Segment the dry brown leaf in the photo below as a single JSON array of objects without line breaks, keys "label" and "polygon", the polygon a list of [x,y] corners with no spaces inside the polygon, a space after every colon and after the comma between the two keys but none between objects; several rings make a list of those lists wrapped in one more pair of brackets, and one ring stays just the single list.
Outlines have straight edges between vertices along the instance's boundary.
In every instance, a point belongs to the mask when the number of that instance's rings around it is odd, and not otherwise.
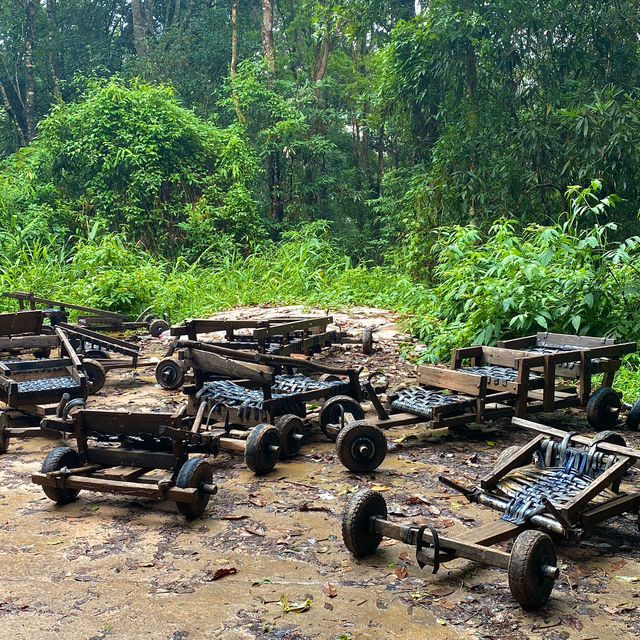
[{"label": "dry brown leaf", "polygon": [[407,571],[406,567],[402,566],[401,566],[397,568],[396,568],[394,572],[396,576],[400,579],[407,577]]},{"label": "dry brown leaf", "polygon": [[337,596],[337,588],[332,584],[328,582],[322,586],[322,592],[329,597],[332,598]]}]

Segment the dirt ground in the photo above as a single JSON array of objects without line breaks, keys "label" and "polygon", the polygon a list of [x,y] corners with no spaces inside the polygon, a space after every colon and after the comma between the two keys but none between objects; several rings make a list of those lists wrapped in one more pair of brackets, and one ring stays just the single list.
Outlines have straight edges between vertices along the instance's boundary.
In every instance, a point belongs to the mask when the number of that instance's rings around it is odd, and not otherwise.
[{"label": "dirt ground", "polygon": [[[77,502],[58,508],[29,479],[56,442],[43,438],[13,442],[0,460],[0,637],[14,640],[184,639],[434,639],[474,638],[563,640],[640,637],[640,588],[639,537],[635,518],[617,518],[577,547],[557,543],[562,574],[544,611],[525,614],[510,596],[504,571],[460,560],[445,564],[436,576],[417,567],[410,547],[386,540],[374,556],[356,562],[346,550],[341,539],[341,513],[352,492],[365,485],[383,491],[394,520],[404,523],[430,522],[449,535],[495,520],[497,512],[471,504],[438,484],[437,475],[445,471],[471,483],[490,469],[502,447],[527,441],[527,435],[498,423],[479,428],[427,434],[423,426],[393,429],[387,433],[391,449],[379,472],[360,478],[339,465],[333,444],[326,441],[315,425],[310,442],[294,460],[281,463],[267,477],[257,477],[244,467],[240,457],[223,454],[212,460],[218,491],[203,517],[187,523],[171,503],[81,492]],[[322,358],[328,362],[361,364],[369,370],[385,369],[394,384],[414,376],[414,366],[397,357],[402,338],[394,316],[381,310],[358,309],[338,317],[343,329],[356,334],[363,327],[385,325],[373,356],[363,356],[357,345],[335,347]],[[105,388],[89,400],[90,407],[173,409],[185,400],[180,392],[165,391],[155,384],[152,368],[109,373]],[[582,415],[542,416],[555,425],[571,423],[573,430],[588,430]],[[142,341],[146,353],[161,356],[168,340]],[[214,580],[217,570],[233,568],[235,572]],[[638,473],[633,469],[629,481],[638,483]],[[249,310],[235,310],[235,318]]]}]

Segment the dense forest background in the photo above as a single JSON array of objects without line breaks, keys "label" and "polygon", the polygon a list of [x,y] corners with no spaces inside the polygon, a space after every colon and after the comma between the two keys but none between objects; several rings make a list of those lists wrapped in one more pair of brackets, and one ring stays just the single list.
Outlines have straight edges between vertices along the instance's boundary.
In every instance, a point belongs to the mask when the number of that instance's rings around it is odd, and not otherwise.
[{"label": "dense forest background", "polygon": [[635,2],[602,0],[495,1],[435,0],[418,5],[405,0],[2,0],[0,7],[0,272],[3,288],[20,287],[132,313],[152,302],[174,320],[239,303],[291,301],[330,305],[364,303],[391,307],[412,314],[414,330],[430,345],[425,357],[438,360],[455,344],[496,341],[499,337],[548,328],[637,339],[640,322],[635,312],[640,291],[637,224],[640,201],[640,13]]}]

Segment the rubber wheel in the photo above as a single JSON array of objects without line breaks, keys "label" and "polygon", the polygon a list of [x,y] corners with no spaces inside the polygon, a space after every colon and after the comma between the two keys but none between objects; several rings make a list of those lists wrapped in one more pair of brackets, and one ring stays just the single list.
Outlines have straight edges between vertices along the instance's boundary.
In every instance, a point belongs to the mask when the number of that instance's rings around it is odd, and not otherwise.
[{"label": "rubber wheel", "polygon": [[198,498],[194,503],[177,502],[177,509],[188,519],[192,519],[200,516],[205,510],[211,497],[209,493],[206,493],[200,490],[203,484],[212,482],[213,476],[211,465],[203,458],[198,457],[189,459],[181,468],[176,479],[176,486],[179,488],[198,488]]},{"label": "rubber wheel", "polygon": [[543,565],[557,566],[557,559],[552,539],[545,533],[534,530],[529,530],[520,534],[514,542],[510,556],[508,570],[509,586],[514,599],[526,610],[537,609],[544,605],[550,596],[556,578],[545,576],[542,572]]},{"label": "rubber wheel", "polygon": [[349,413],[353,415],[354,421],[364,420],[364,412],[359,403],[349,396],[342,395],[338,395],[327,400],[321,409],[319,415],[319,419],[321,430],[328,439],[335,441],[337,436],[327,433],[327,426],[330,424],[341,424],[343,414]]},{"label": "rubber wheel", "polygon": [[331,382],[340,381],[341,379],[340,377],[334,374],[323,374],[317,379],[321,382]]},{"label": "rubber wheel", "polygon": [[263,474],[267,473],[273,469],[277,463],[280,457],[280,433],[276,427],[270,424],[262,423],[252,429],[247,439],[244,455],[246,464],[255,474]]},{"label": "rubber wheel", "polygon": [[151,336],[156,338],[160,336],[163,332],[169,329],[169,325],[164,319],[156,318],[150,322],[149,327],[149,332]]},{"label": "rubber wheel", "polygon": [[145,316],[144,315],[143,321],[147,323],[150,323],[158,317],[156,314],[155,314],[152,313]]},{"label": "rubber wheel", "polygon": [[336,443],[337,453],[340,462],[349,470],[358,473],[370,472],[377,468],[385,459],[387,451],[387,441],[385,436],[379,428],[367,421],[356,421],[343,428],[338,435]]},{"label": "rubber wheel", "polygon": [[83,362],[84,370],[87,377],[87,381],[88,393],[89,395],[97,393],[104,385],[106,380],[106,372],[102,364],[96,360],[90,359],[84,359]]},{"label": "rubber wheel", "polygon": [[385,501],[381,494],[369,489],[364,489],[355,493],[346,506],[342,519],[342,535],[345,546],[357,558],[363,557],[373,554],[378,547],[382,539],[382,535],[376,534],[371,531],[370,522],[371,517],[377,516],[383,519],[387,519],[387,509]]},{"label": "rubber wheel", "polygon": [[621,446],[626,447],[627,445],[625,438],[620,434],[614,431],[610,430],[606,430],[598,433],[593,437],[592,442],[594,444],[600,442],[604,442]]},{"label": "rubber wheel", "polygon": [[627,428],[633,431],[637,431],[640,427],[640,397],[635,403],[632,408],[629,412],[627,416],[626,422]]},{"label": "rubber wheel", "polygon": [[52,350],[51,348],[43,348],[41,349],[35,350],[33,353],[34,358],[39,359],[45,359],[49,358]]},{"label": "rubber wheel", "polygon": [[365,328],[363,335],[362,342],[362,350],[364,355],[371,355],[373,352],[373,332],[371,328]]},{"label": "rubber wheel", "polygon": [[281,450],[280,455],[281,459],[290,458],[298,454],[301,448],[304,435],[304,424],[302,420],[299,416],[291,414],[285,414],[277,419],[275,426],[278,430],[280,434],[280,440]]},{"label": "rubber wheel", "polygon": [[614,390],[609,387],[601,387],[592,394],[587,404],[586,413],[588,422],[590,426],[597,430],[602,430],[607,429],[615,425],[618,421],[621,404],[620,397]]},{"label": "rubber wheel", "polygon": [[100,360],[105,360],[110,359],[110,355],[106,351],[95,349],[90,349],[85,352],[84,355],[85,358]]},{"label": "rubber wheel", "polygon": [[0,425],[0,455],[6,453],[8,449],[9,443],[10,438],[5,435],[4,427]]},{"label": "rubber wheel", "polygon": [[158,363],[155,370],[155,376],[156,380],[161,387],[170,390],[178,389],[183,384],[185,376],[185,371],[183,366],[179,361],[174,358],[165,358]]},{"label": "rubber wheel", "polygon": [[[81,459],[79,454],[75,449],[68,447],[57,447],[46,456],[41,468],[41,473],[47,473],[60,470],[65,467],[74,468],[81,466]],[[42,488],[46,496],[58,504],[62,505],[70,503],[74,501],[79,493],[80,489],[66,489],[48,486],[43,486]]]},{"label": "rubber wheel", "polygon": [[[516,446],[518,445],[513,445],[508,447],[502,451],[501,451],[496,460],[494,464],[494,470],[498,468],[501,464],[511,457],[511,456],[522,447]],[[521,466],[525,466],[524,464]]]}]

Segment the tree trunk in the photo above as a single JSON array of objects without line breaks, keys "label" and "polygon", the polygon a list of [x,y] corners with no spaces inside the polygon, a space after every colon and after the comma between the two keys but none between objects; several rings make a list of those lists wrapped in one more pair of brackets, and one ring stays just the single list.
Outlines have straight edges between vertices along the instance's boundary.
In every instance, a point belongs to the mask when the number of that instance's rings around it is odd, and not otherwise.
[{"label": "tree trunk", "polygon": [[326,72],[329,52],[329,42],[330,38],[329,33],[329,27],[327,27],[325,33],[321,47],[317,53],[314,68],[314,74],[313,78],[315,83],[322,81]]},{"label": "tree trunk", "polygon": [[232,97],[237,117],[240,122],[246,122],[244,115],[242,113],[234,84],[237,68],[237,46],[238,42],[237,29],[237,18],[238,0],[233,0],[231,10],[231,25],[232,29],[231,48],[231,54],[230,71],[232,91]]},{"label": "tree trunk", "polygon": [[144,13],[144,19],[146,30],[146,36],[153,36],[155,32],[154,18],[155,8],[155,0],[145,0],[143,11]]},{"label": "tree trunk", "polygon": [[263,55],[267,62],[271,76],[274,76],[276,71],[275,62],[275,55],[273,35],[273,0],[262,0],[262,22],[261,33],[263,48]]},{"label": "tree trunk", "polygon": [[384,120],[379,129],[378,149],[377,166],[377,195],[379,198],[381,191],[381,184],[383,176],[384,162],[384,137],[385,133]]},{"label": "tree trunk", "polygon": [[20,145],[24,147],[27,143],[24,131],[18,120],[15,112],[11,106],[4,86],[0,81],[0,95],[2,98],[2,105],[5,110],[16,128],[17,133],[19,138]]},{"label": "tree trunk", "polygon": [[58,101],[62,101],[61,88],[59,74],[57,53],[56,20],[56,9],[55,0],[47,0],[47,11],[48,33],[49,45],[50,49],[49,54],[49,60],[53,82],[53,90],[54,98]]},{"label": "tree trunk", "polygon": [[141,0],[131,0],[132,13],[133,23],[134,43],[137,54],[139,58],[145,57],[147,53],[147,50],[145,38],[145,27],[142,12]]},{"label": "tree trunk", "polygon": [[27,133],[27,142],[31,142],[35,136],[35,86],[33,60],[33,49],[35,42],[35,22],[36,0],[27,0],[26,5],[26,23],[25,46],[25,118]]}]

